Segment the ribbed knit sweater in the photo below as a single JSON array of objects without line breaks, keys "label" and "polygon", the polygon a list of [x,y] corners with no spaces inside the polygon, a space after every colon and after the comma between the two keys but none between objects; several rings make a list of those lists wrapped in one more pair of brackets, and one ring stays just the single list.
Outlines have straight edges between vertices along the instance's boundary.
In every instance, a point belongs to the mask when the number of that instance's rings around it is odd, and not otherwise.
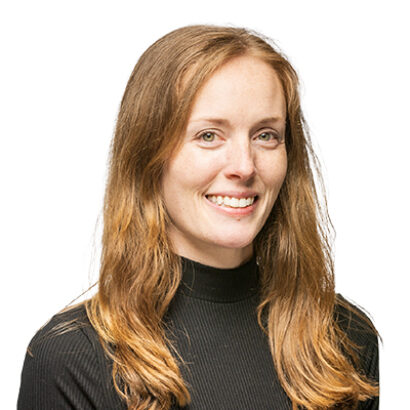
[{"label": "ribbed knit sweater", "polygon": [[[270,352],[267,337],[258,325],[256,310],[259,301],[258,286],[258,270],[254,259],[236,269],[217,269],[182,258],[183,279],[164,319],[169,327],[169,337],[186,364],[180,367],[191,395],[191,403],[184,409],[233,409],[268,409],[291,410],[291,402],[279,383]],[[112,364],[105,354],[95,331],[89,322],[84,307],[80,306],[55,316],[36,334],[30,344],[24,364],[18,404],[18,410],[79,409],[127,409],[114,389],[111,375]],[[362,371],[374,380],[378,380],[378,345],[377,338],[362,320],[339,307],[340,323],[350,338],[362,347],[360,354]],[[361,403],[360,409],[378,409],[378,398]],[[77,323],[75,330],[52,332],[64,323]]]}]

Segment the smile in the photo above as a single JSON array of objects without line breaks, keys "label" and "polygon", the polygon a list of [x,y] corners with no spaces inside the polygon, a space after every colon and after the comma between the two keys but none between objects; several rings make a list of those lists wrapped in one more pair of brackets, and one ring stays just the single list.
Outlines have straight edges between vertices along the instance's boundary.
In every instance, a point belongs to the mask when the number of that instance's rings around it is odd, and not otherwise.
[{"label": "smile", "polygon": [[257,197],[240,198],[224,196],[220,196],[210,195],[211,196],[206,196],[209,201],[222,207],[239,208],[245,208],[253,204],[256,198]]}]

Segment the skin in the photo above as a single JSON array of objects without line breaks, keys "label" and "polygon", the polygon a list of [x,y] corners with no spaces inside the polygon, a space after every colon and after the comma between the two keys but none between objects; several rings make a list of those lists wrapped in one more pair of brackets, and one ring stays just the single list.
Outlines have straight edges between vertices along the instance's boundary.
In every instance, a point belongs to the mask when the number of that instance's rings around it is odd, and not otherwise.
[{"label": "skin", "polygon": [[[175,250],[180,255],[204,264],[221,268],[232,268],[240,265],[252,256],[254,239],[263,226],[274,204],[286,174],[287,162],[285,143],[286,104],[282,86],[274,70],[262,60],[252,56],[241,56],[229,61],[216,71],[198,92],[183,138],[182,146],[168,162],[164,171],[162,183],[163,197],[171,222],[169,234]],[[209,195],[218,195],[234,197],[256,197],[255,203],[245,208],[222,207],[210,201]]]}]

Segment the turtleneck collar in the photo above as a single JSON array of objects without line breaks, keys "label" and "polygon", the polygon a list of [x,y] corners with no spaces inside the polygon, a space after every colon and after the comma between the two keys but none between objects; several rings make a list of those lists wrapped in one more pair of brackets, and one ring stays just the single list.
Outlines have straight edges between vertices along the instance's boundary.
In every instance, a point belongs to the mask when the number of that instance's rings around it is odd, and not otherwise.
[{"label": "turtleneck collar", "polygon": [[237,268],[225,269],[217,268],[209,266],[181,257],[182,265],[182,281],[180,286],[178,292],[191,297],[217,302],[234,302],[248,298],[256,294],[258,290],[258,269],[255,257]]}]

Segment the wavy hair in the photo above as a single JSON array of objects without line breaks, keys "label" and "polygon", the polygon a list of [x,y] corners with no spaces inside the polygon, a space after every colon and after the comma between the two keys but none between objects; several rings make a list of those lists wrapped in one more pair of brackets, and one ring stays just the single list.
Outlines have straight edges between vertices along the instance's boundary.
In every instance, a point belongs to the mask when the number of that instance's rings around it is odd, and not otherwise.
[{"label": "wavy hair", "polygon": [[260,262],[262,296],[258,310],[259,324],[268,336],[273,361],[283,387],[292,401],[294,409],[300,406],[309,409],[329,408],[339,403],[355,403],[378,394],[376,386],[355,368],[351,359],[354,355],[354,344],[345,338],[334,317],[336,298],[326,201],[320,203],[315,183],[315,175],[320,176],[320,170],[313,151],[300,106],[297,74],[288,61],[268,39],[247,29],[204,25],[195,25],[177,29],[158,40],[143,53],[131,74],[121,104],[111,149],[109,173],[104,202],[104,222],[101,263],[98,291],[86,304],[88,316],[113,364],[114,385],[130,409],[169,409],[174,402],[183,407],[189,402],[190,396],[179,369],[178,361],[171,352],[178,354],[166,336],[166,325],[163,318],[181,281],[181,258],[174,253],[167,232],[169,221],[161,194],[162,172],[167,161],[178,148],[188,120],[195,96],[210,76],[227,61],[238,56],[249,55],[260,58],[273,68],[281,81],[287,104],[286,148],[288,159],[288,171],[278,197],[267,221],[254,242],[254,251]]}]

